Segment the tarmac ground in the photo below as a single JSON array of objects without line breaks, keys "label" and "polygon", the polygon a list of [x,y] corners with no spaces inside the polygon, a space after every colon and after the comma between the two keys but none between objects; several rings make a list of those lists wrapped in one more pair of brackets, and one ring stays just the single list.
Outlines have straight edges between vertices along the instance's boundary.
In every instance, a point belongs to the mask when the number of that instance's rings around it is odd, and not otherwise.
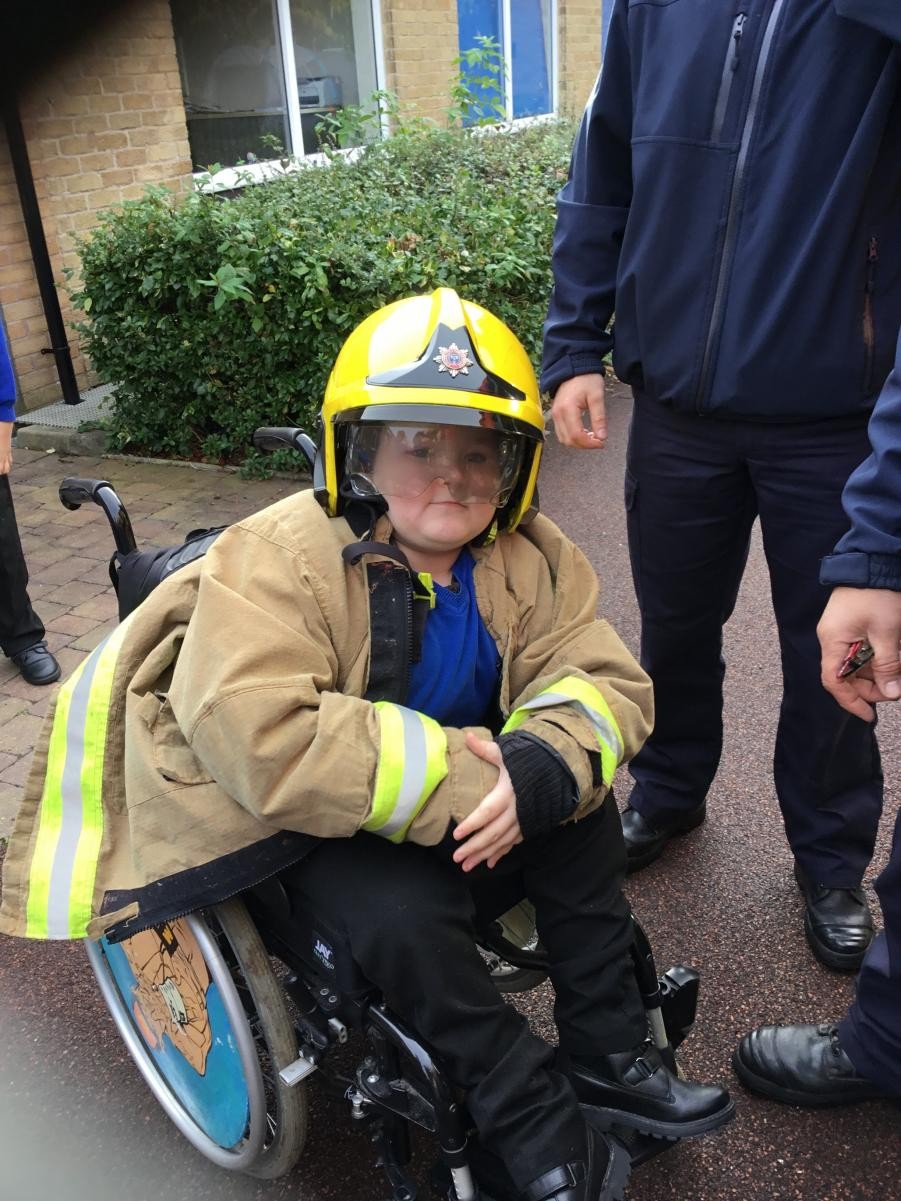
[{"label": "tarmac ground", "polygon": [[[762,549],[756,533],[738,605],[726,632],[726,739],[721,767],[710,794],[708,821],[696,832],[675,842],[661,861],[627,881],[628,896],[653,941],[659,968],[684,961],[702,971],[702,994],[697,1024],[679,1057],[689,1077],[727,1082],[738,1102],[737,1120],[720,1134],[679,1145],[634,1171],[626,1201],[890,1201],[901,1196],[901,1108],[879,1102],[828,1111],[809,1111],[759,1100],[744,1092],[730,1071],[730,1055],[741,1034],[763,1022],[819,1021],[843,1015],[852,995],[853,978],[821,968],[808,950],[802,930],[803,910],[773,788],[771,762],[779,695],[779,654]],[[233,1176],[203,1160],[171,1125],[141,1080],[104,1009],[81,945],[1,940],[0,961],[0,1201],[89,1201],[382,1201],[390,1193],[364,1137],[351,1129],[341,1106],[311,1094],[312,1125],[308,1149],[290,1176],[269,1183]],[[105,518],[96,507],[66,512],[55,492],[64,474],[106,477],[121,492],[142,544],[175,544],[192,528],[229,523],[293,491],[292,480],[244,481],[234,474],[110,458],[79,458],[17,450],[12,485],[36,609],[46,623],[49,643],[68,673],[116,622],[116,605],[106,572],[112,541]],[[621,484],[630,401],[622,391],[611,397],[611,438],[604,452],[567,452],[550,441],[541,487],[541,506],[585,549],[603,580],[602,610],[635,652],[639,629],[626,548]],[[30,686],[0,660],[0,839],[10,831],[49,694]],[[898,805],[901,737],[897,711],[883,710],[880,731],[887,780],[885,814],[868,886],[888,856],[888,838]],[[552,995],[547,984],[517,999],[538,1031],[552,1038]],[[428,1140],[421,1142],[416,1163],[428,1163]],[[617,785],[621,804],[627,794],[627,775]]]}]

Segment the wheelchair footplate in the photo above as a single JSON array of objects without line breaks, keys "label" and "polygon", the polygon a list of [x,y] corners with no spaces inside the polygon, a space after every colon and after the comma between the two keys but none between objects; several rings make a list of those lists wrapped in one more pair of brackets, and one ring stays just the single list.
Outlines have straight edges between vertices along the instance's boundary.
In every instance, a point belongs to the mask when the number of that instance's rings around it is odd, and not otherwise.
[{"label": "wheelchair footplate", "polygon": [[[467,1152],[476,1182],[476,1194],[472,1201],[516,1201],[520,1193],[500,1162],[480,1148],[476,1139],[471,1135]],[[631,1160],[631,1167],[635,1168],[673,1147],[678,1140],[655,1137],[617,1126],[604,1129],[628,1150]],[[433,1165],[430,1180],[432,1195],[442,1201],[458,1201],[458,1194],[454,1187],[449,1169],[442,1160]],[[586,1120],[591,1122],[591,1114],[586,1112]]]}]

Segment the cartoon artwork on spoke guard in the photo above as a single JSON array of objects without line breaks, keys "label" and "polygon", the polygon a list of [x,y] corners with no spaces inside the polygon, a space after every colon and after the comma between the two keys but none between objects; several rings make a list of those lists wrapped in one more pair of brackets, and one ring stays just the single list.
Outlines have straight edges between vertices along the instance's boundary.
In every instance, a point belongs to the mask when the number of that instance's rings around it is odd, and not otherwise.
[{"label": "cartoon artwork on spoke guard", "polygon": [[132,1021],[161,1074],[196,1123],[219,1145],[233,1148],[245,1134],[249,1112],[247,1088],[232,1025],[198,943],[184,918],[142,931],[116,945],[100,940],[113,978],[130,1012]]}]

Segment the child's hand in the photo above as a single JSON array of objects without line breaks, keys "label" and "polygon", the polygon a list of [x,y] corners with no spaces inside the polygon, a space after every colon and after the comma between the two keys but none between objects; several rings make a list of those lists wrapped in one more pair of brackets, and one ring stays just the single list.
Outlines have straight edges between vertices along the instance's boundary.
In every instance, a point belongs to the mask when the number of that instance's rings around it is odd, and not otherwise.
[{"label": "child's hand", "polygon": [[0,475],[6,475],[10,473],[12,466],[12,442],[13,422],[0,422]]},{"label": "child's hand", "polygon": [[466,873],[485,860],[490,869],[515,845],[522,841],[516,806],[516,797],[510,777],[504,765],[501,751],[496,742],[483,740],[472,732],[467,732],[466,744],[472,752],[498,768],[499,776],[496,784],[472,813],[454,829],[454,839],[465,840],[454,853],[453,858]]}]

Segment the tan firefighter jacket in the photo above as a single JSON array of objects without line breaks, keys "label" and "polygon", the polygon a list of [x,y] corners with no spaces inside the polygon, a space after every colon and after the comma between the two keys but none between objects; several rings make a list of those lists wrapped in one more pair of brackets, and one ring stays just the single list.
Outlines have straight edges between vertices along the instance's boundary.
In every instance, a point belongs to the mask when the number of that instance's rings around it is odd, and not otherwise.
[{"label": "tan firefighter jacket", "polygon": [[[203,559],[173,574],[101,644],[57,693],[43,729],[4,868],[0,931],[33,937],[74,938],[109,930],[118,937],[235,893],[301,858],[316,837],[348,837],[361,830],[430,845],[478,805],[496,781],[497,770],[465,748],[464,734],[393,702],[364,700],[370,661],[369,595],[377,554],[346,563],[341,551],[357,540],[344,518],[328,519],[309,491],[291,497],[226,530]],[[531,523],[474,551],[476,602],[502,657],[499,706],[505,730],[523,727],[552,745],[569,763],[581,793],[577,818],[600,804],[618,764],[636,753],[651,728],[651,683],[607,623],[596,619],[597,579],[583,554],[544,516]],[[604,787],[593,786],[590,754],[600,752]],[[387,543],[391,524],[382,517],[373,536]]]}]

